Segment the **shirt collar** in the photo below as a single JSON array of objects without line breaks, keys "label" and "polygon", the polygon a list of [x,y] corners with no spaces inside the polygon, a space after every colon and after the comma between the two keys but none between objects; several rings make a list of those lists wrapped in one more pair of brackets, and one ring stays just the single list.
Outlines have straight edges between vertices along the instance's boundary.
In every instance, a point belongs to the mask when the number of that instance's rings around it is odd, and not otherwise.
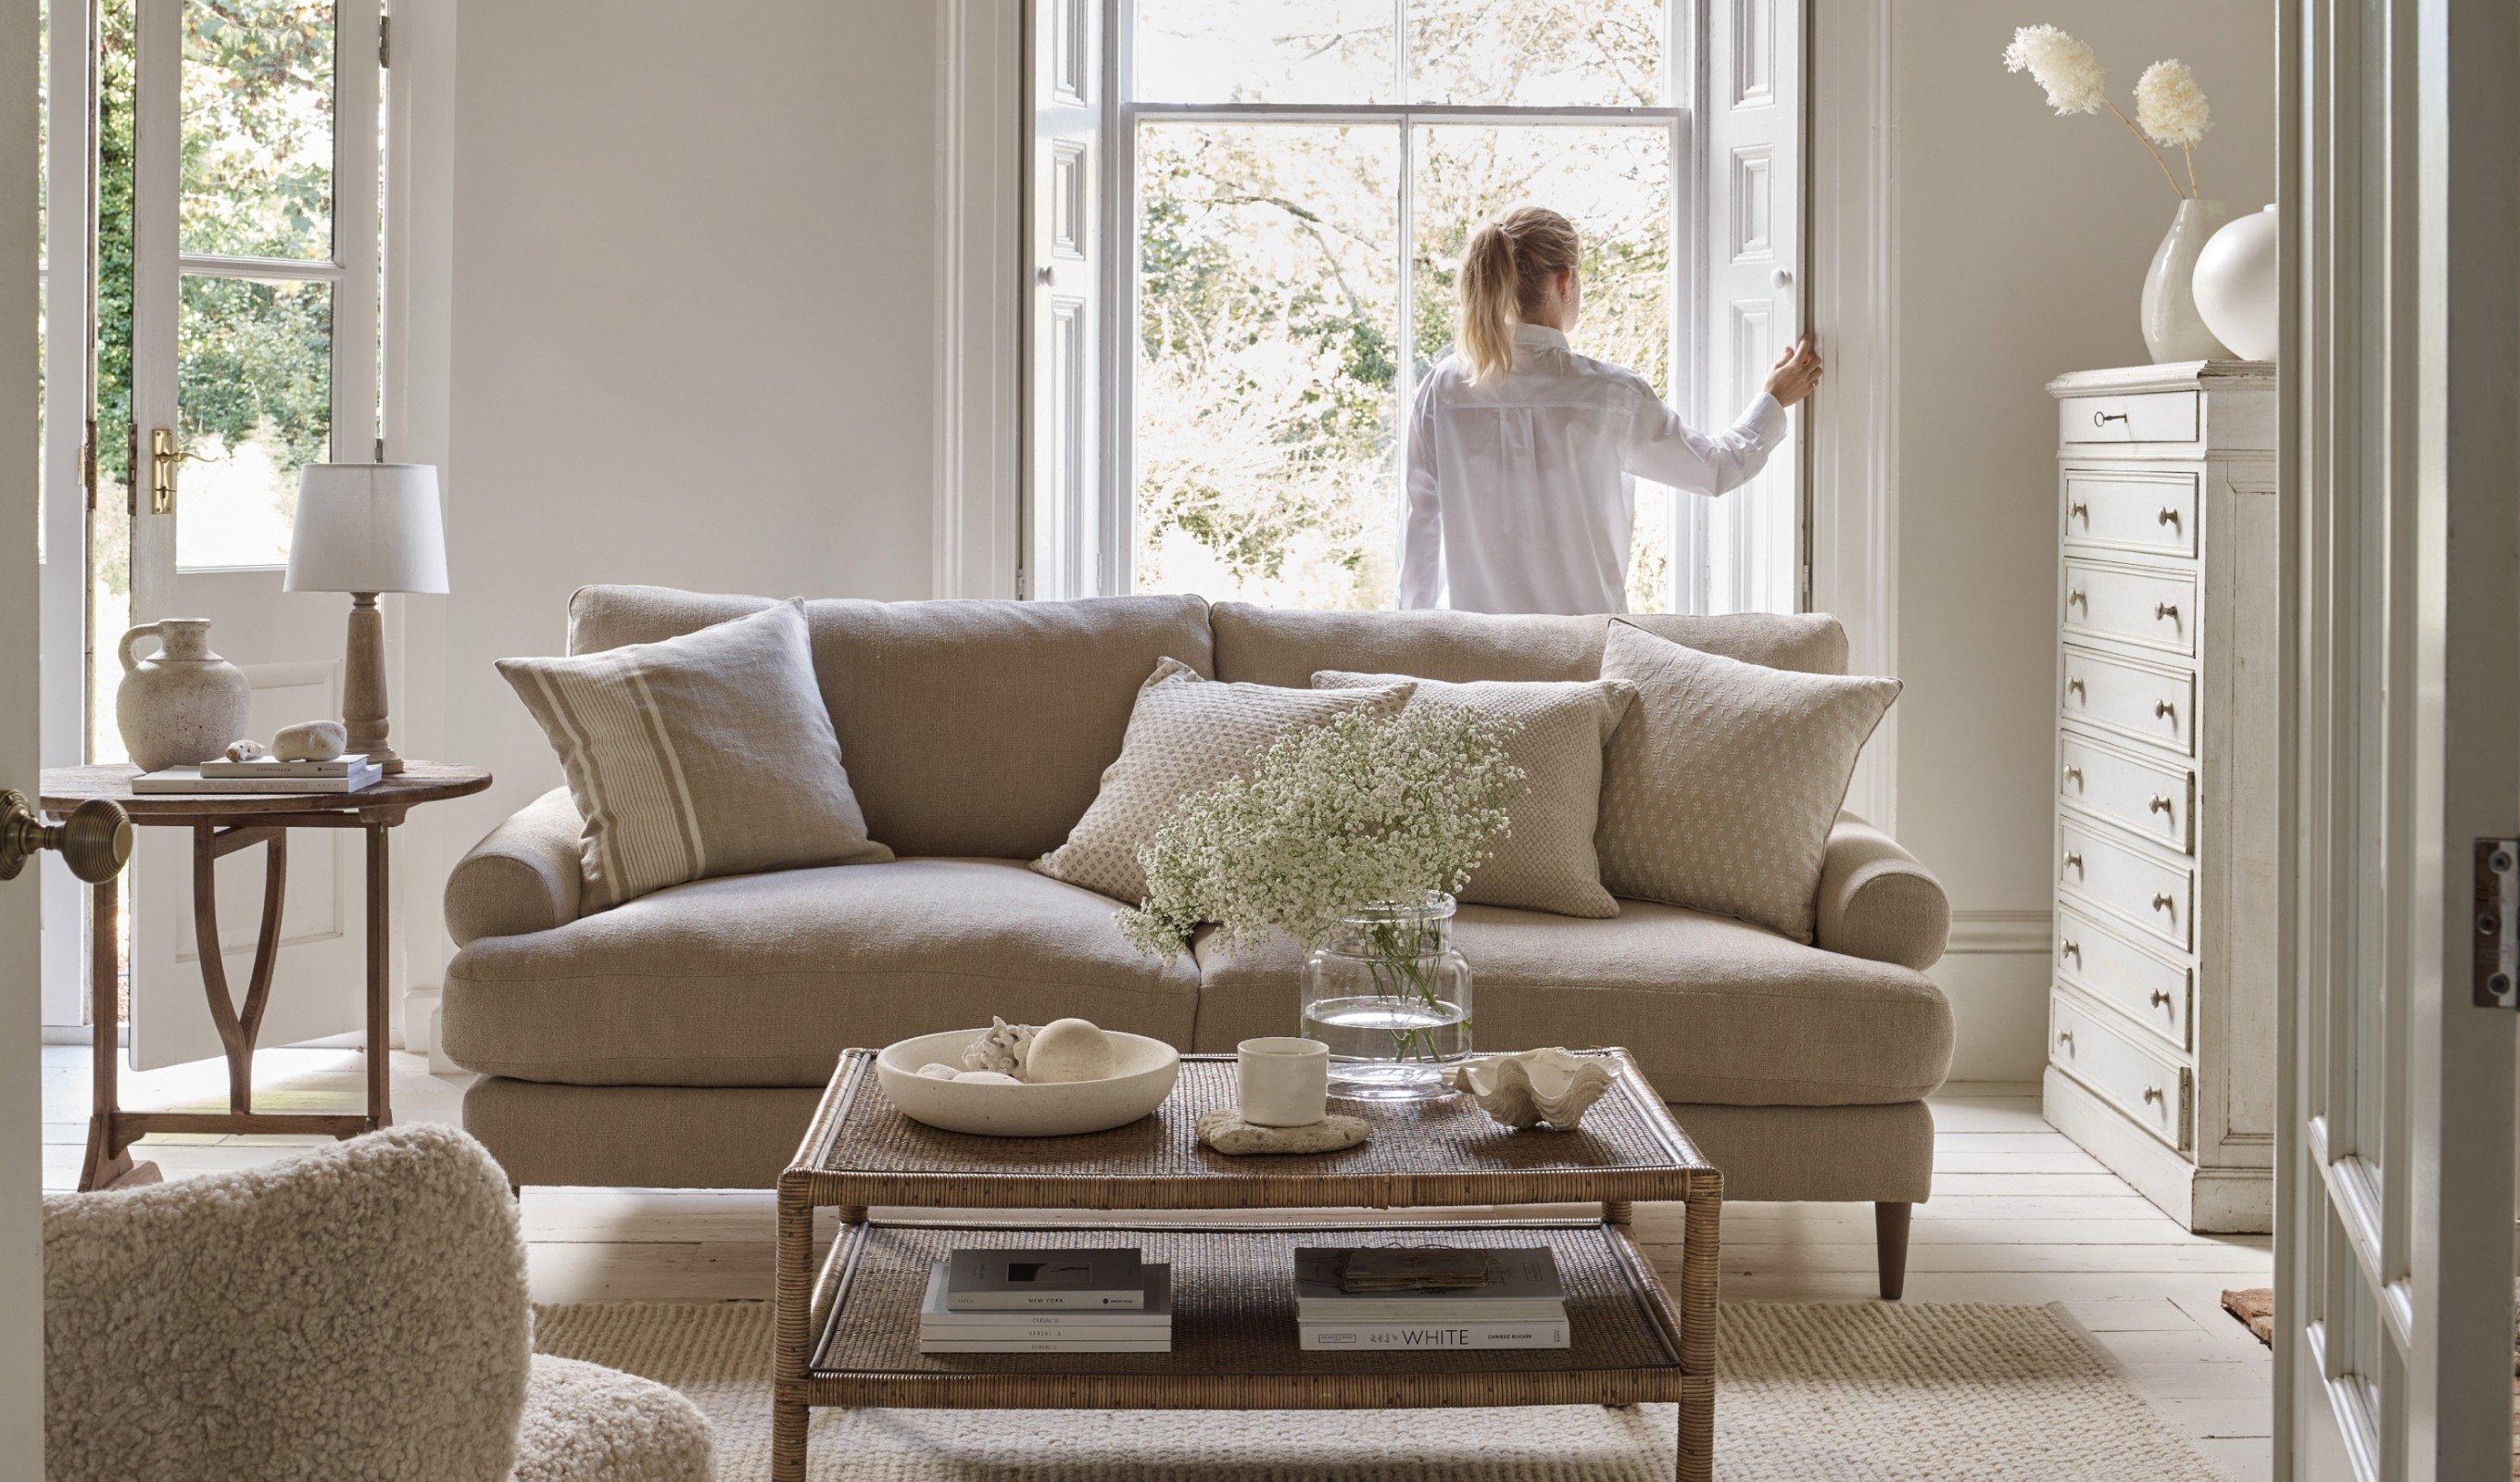
[{"label": "shirt collar", "polygon": [[1562,351],[1570,349],[1568,338],[1562,332],[1551,327],[1526,323],[1516,323],[1512,328],[1514,342],[1518,345],[1537,348],[1551,348]]}]

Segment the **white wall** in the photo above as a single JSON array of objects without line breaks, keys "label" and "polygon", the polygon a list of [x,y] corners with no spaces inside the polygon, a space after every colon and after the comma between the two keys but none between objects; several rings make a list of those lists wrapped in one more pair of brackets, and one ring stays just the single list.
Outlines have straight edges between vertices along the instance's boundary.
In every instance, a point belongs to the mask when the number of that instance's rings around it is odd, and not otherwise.
[{"label": "white wall", "polygon": [[2054,23],[2093,44],[2107,67],[2113,97],[2132,115],[2131,86],[2151,61],[2176,56],[2195,68],[2215,115],[2197,166],[2206,194],[2251,210],[2274,197],[2274,15],[2268,0],[1949,0],[1894,7],[1894,67],[1898,135],[1899,617],[1898,829],[1903,840],[1943,876],[1958,913],[1955,953],[1937,971],[1958,1015],[1956,1078],[2032,1078],[2044,1060],[2053,740],[2054,415],[2043,383],[2061,371],[2145,362],[2136,310],[2144,270],[2177,203],[2159,171],[2114,117],[2054,117],[2027,74],[2006,74],[1998,61],[2016,24]]},{"label": "white wall", "polygon": [[[935,36],[928,5],[834,5],[826,0],[734,0],[703,8],[659,0],[540,0],[463,7],[451,39],[453,240],[445,272],[451,402],[445,429],[452,596],[412,609],[410,695],[430,695],[442,720],[429,753],[489,766],[499,779],[489,795],[440,809],[436,829],[406,843],[406,914],[432,902],[456,854],[504,814],[560,780],[548,747],[491,665],[499,656],[559,651],[569,592],[588,582],[641,582],[784,595],[919,598],[929,590]],[[432,982],[445,954],[435,910],[412,915],[412,982]]]}]

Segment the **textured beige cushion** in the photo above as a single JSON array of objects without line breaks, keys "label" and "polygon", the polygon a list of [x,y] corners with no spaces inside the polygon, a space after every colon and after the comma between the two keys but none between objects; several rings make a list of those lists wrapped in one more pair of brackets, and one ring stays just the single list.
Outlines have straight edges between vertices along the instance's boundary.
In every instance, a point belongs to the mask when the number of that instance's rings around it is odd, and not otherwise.
[{"label": "textured beige cushion", "polygon": [[459,946],[484,936],[517,935],[548,929],[577,919],[583,883],[581,858],[582,822],[566,787],[556,787],[496,826],[460,860],[448,877],[442,902],[448,931]]},{"label": "textured beige cushion", "polygon": [[666,886],[708,876],[889,859],[890,851],[871,841],[815,677],[801,603],[789,603],[679,637],[569,658],[503,658],[497,666],[544,730],[559,757],[584,830],[581,845],[584,910],[602,911]]},{"label": "textured beige cushion", "polygon": [[532,1359],[526,1403],[518,1427],[515,1482],[708,1482],[715,1475],[714,1437],[709,1419],[688,1399],[667,1385],[582,1361],[537,1354]]},{"label": "textured beige cushion", "polygon": [[1617,915],[1617,903],[1601,884],[1595,837],[1600,791],[1603,742],[1636,696],[1633,687],[1617,681],[1522,682],[1477,681],[1464,684],[1326,670],[1313,675],[1316,687],[1349,689],[1415,683],[1413,704],[1457,704],[1512,720],[1519,728],[1508,749],[1511,760],[1527,774],[1524,787],[1508,808],[1508,830],[1460,896],[1464,902],[1525,908],[1576,917],[1604,918]]},{"label": "textured beige cushion", "polygon": [[[1225,603],[1211,609],[1217,679],[1301,687],[1320,669],[1396,673],[1453,682],[1484,680],[1562,681],[1600,678],[1605,619],[1599,616],[1488,614],[1444,610],[1370,612],[1292,610]],[[1640,614],[1624,619],[1676,643],[1771,667],[1817,673],[1843,673],[1848,642],[1842,626],[1828,614],[1751,614],[1708,616]]]},{"label": "textured beige cushion", "polygon": [[[1933,982],[1910,968],[1823,952],[1739,921],[1647,902],[1626,902],[1615,920],[1588,921],[1491,907],[1463,906],[1456,920],[1456,943],[1474,970],[1475,1039],[1480,1050],[1624,1044],[1635,1053],[1650,1083],[1670,1101],[1803,1105],[1887,1103],[1919,1100],[1942,1084],[1954,1043],[1950,1006]],[[1230,1052],[1242,1037],[1295,1033],[1301,951],[1282,935],[1231,950],[1209,930],[1192,944],[1203,975],[1195,1049]]]},{"label": "textured beige cushion", "polygon": [[1371,690],[1323,691],[1223,683],[1205,679],[1186,664],[1162,659],[1141,688],[1119,756],[1103,774],[1100,793],[1063,844],[1036,862],[1043,874],[1135,905],[1144,898],[1147,886],[1138,856],[1187,799],[1249,769],[1275,738],[1295,727],[1318,725],[1356,709],[1392,713],[1406,703],[1413,687],[1407,681]]},{"label": "textured beige cushion", "polygon": [[1828,835],[1817,902],[1814,943],[1826,950],[1925,970],[1941,959],[1948,941],[1951,914],[1949,899],[1938,878],[1895,840],[1851,814],[1841,814]]},{"label": "textured beige cushion", "polygon": [[1602,677],[1630,680],[1640,694],[1607,744],[1598,842],[1603,883],[1617,896],[1692,907],[1766,925],[1799,942],[1811,942],[1823,851],[1861,748],[1900,691],[1896,680],[1791,673],[1707,653],[1655,636],[1623,620],[1612,620],[1604,648]]},{"label": "textured beige cushion", "polygon": [[[1210,673],[1207,605],[1197,597],[1153,595],[1062,602],[934,601],[930,602],[814,601],[805,604],[818,676],[871,836],[903,855],[1034,858],[1058,846],[1095,799],[1102,772],[1117,757],[1139,687],[1158,658],[1169,656]],[[580,652],[667,637],[773,605],[765,598],[700,595],[653,587],[598,586],[578,591],[570,605],[570,651]]]},{"label": "textured beige cushion", "polygon": [[696,881],[530,936],[481,938],[449,964],[443,1006],[445,1049],[460,1065],[494,1074],[580,1084],[770,1086],[823,1085],[842,1048],[988,1023],[991,1013],[1035,1024],[1067,1014],[1179,1043],[1190,1035],[1198,979],[1188,954],[1152,960],[1121,937],[1110,900],[1039,875],[1015,861],[924,859]]}]

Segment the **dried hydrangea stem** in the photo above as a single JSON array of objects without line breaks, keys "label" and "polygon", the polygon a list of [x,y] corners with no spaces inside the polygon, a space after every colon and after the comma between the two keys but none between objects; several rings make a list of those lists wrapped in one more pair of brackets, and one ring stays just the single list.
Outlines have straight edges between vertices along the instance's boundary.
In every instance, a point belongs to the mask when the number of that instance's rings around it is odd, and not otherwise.
[{"label": "dried hydrangea stem", "polygon": [[2189,192],[2182,187],[2165,158],[2138,127],[2111,101],[2106,101],[2109,111],[2137,138],[2173,187],[2175,195],[2183,200],[2189,198]]}]

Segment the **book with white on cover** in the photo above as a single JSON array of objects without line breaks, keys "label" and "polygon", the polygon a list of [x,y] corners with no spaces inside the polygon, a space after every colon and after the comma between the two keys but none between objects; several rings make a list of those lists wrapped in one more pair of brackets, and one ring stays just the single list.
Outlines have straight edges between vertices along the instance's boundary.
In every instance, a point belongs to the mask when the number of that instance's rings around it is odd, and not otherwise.
[{"label": "book with white on cover", "polygon": [[373,765],[342,776],[279,776],[252,774],[238,776],[205,776],[199,764],[187,764],[140,774],[131,784],[134,794],[345,793],[358,791],[379,781],[382,773]]},{"label": "book with white on cover", "polygon": [[921,1314],[922,1340],[1137,1342],[1169,1338],[1172,1313],[1168,1264],[1146,1264],[1146,1305],[1139,1309],[1102,1309],[956,1312],[945,1307],[950,1263],[940,1260],[933,1264]]},{"label": "book with white on cover", "polygon": [[1562,1316],[1554,1321],[1527,1322],[1405,1323],[1385,1324],[1300,1321],[1300,1349],[1439,1350],[1497,1349],[1562,1349],[1570,1347],[1568,1325]]},{"label": "book with white on cover", "polygon": [[1462,1321],[1527,1322],[1564,1319],[1564,1291],[1549,1247],[1498,1249],[1486,1252],[1491,1258],[1490,1280],[1476,1288],[1345,1292],[1340,1288],[1340,1264],[1349,1251],[1334,1247],[1300,1247],[1295,1257],[1295,1293],[1299,1320],[1309,1323],[1318,1320],[1367,1324],[1433,1325]]},{"label": "book with white on cover", "polygon": [[329,777],[349,775],[373,766],[365,753],[346,753],[331,759],[300,759],[283,760],[265,755],[242,761],[225,758],[215,758],[199,763],[202,776]]},{"label": "book with white on cover", "polygon": [[1144,1309],[1147,1299],[1140,1252],[1134,1248],[961,1249],[950,1253],[945,1308],[952,1312],[1119,1309]]}]

